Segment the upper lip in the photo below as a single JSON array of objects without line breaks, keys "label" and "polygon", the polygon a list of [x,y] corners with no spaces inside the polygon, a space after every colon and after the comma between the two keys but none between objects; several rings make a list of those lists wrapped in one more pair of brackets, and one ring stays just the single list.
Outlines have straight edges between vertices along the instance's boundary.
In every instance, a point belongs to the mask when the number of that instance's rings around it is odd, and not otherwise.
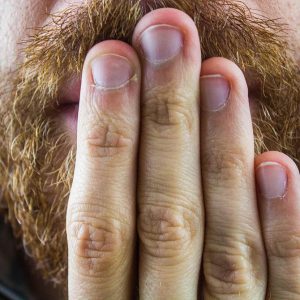
[{"label": "upper lip", "polygon": [[59,106],[71,105],[78,104],[79,102],[80,97],[81,81],[81,76],[74,76],[67,80],[60,91],[59,103]]},{"label": "upper lip", "polygon": [[[74,105],[79,104],[80,99],[81,81],[81,74],[80,74],[76,76],[73,76],[66,81],[59,93],[59,99],[58,104],[59,106]],[[257,80],[257,78],[253,72],[246,72],[245,76],[246,78],[249,90],[249,96],[254,97],[259,97],[260,87],[261,89],[260,84]]]}]

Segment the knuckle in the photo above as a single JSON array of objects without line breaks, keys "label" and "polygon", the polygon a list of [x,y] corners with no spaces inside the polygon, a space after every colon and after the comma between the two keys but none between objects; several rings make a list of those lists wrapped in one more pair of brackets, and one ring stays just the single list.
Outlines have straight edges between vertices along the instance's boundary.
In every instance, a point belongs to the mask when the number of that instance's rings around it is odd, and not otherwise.
[{"label": "knuckle", "polygon": [[144,119],[147,120],[153,132],[156,136],[175,137],[182,132],[186,132],[191,133],[194,117],[191,102],[189,99],[189,95],[173,87],[168,88],[159,86],[145,92],[146,101],[142,103],[143,107],[142,112]]},{"label": "knuckle", "polygon": [[76,212],[68,225],[67,226],[68,244],[70,256],[77,269],[77,271],[84,275],[93,276],[97,276],[105,272],[112,272],[124,258],[126,248],[129,244],[130,234],[127,222],[115,217],[109,217],[104,214],[101,217],[95,215],[99,213],[92,212],[90,213],[85,212],[83,213]]},{"label": "knuckle", "polygon": [[190,247],[195,238],[197,232],[200,227],[199,216],[196,215],[194,211],[181,207],[168,207],[153,205],[142,205],[140,213],[138,217],[138,231],[140,240],[143,246],[144,251],[149,255],[153,257],[162,258],[183,259],[187,253],[186,249]]},{"label": "knuckle", "polygon": [[261,250],[255,244],[244,241],[239,242],[235,241],[227,245],[222,245],[215,243],[209,243],[205,250],[204,259],[204,274],[207,287],[209,292],[215,295],[243,295],[250,294],[260,273],[258,269],[261,264],[259,260],[262,256]]},{"label": "knuckle", "polygon": [[217,147],[221,150],[209,149],[209,153],[204,153],[202,159],[201,164],[207,175],[207,179],[212,178],[213,180],[213,185],[217,181],[221,183],[225,181],[226,182],[233,180],[236,186],[238,182],[243,183],[249,179],[248,169],[249,163],[249,155],[242,149],[237,148],[235,151],[229,150],[225,150],[225,146]]},{"label": "knuckle", "polygon": [[284,258],[282,259],[296,258],[300,257],[300,231],[295,231],[291,230],[287,232],[285,231],[277,231],[276,234],[272,233],[270,233],[266,234],[266,243],[268,251],[268,256],[271,258]]},{"label": "knuckle", "polygon": [[118,155],[131,153],[134,144],[132,134],[128,128],[128,126],[121,129],[120,130],[121,126],[116,125],[115,122],[103,122],[102,120],[102,124],[89,125],[86,131],[86,135],[83,141],[83,145],[85,150],[88,157],[100,158],[111,157]]}]

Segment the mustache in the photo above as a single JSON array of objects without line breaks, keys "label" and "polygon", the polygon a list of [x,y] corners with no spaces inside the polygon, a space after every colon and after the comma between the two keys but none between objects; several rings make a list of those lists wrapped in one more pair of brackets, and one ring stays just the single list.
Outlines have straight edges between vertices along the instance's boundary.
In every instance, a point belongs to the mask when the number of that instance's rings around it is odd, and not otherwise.
[{"label": "mustache", "polygon": [[[79,5],[74,5],[52,16],[52,21],[45,26],[37,29],[36,33],[23,43],[24,47],[25,60],[22,77],[28,81],[32,80],[40,83],[35,92],[40,93],[43,99],[48,99],[49,95],[55,97],[61,83],[74,74],[80,74],[86,54],[95,44],[108,39],[115,39],[130,43],[133,31],[138,21],[150,10],[166,7],[172,7],[184,11],[193,18],[199,31],[203,59],[215,56],[223,56],[237,63],[244,71],[262,69],[266,67],[270,54],[274,56],[279,60],[283,49],[289,48],[283,37],[286,33],[286,28],[274,20],[256,16],[242,3],[234,3],[228,0],[197,0],[193,1],[187,0],[160,0],[156,1],[126,0],[114,1],[91,0]],[[280,76],[281,70],[273,70],[273,77]],[[255,56],[256,60],[250,62],[250,58]],[[282,60],[286,58],[283,53]]]}]

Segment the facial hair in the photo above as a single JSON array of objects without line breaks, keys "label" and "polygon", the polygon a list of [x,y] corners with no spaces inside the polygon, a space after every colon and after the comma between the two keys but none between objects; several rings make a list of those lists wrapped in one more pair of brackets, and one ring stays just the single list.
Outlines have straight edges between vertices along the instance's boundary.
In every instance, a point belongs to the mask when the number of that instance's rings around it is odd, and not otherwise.
[{"label": "facial hair", "polygon": [[287,29],[276,21],[254,15],[243,4],[225,0],[159,0],[147,6],[140,1],[118,0],[91,0],[79,6],[72,6],[54,16],[52,22],[36,31],[23,45],[24,60],[15,74],[13,90],[2,94],[0,113],[0,184],[2,191],[1,207],[12,227],[16,238],[22,242],[25,252],[32,257],[45,279],[49,279],[58,284],[65,285],[67,276],[67,248],[65,224],[66,209],[74,171],[76,147],[65,129],[61,127],[55,118],[60,89],[69,78],[75,75],[80,75],[87,52],[97,43],[107,39],[121,40],[129,43],[136,24],[148,11],[163,7],[172,7],[184,11],[193,18],[199,31],[203,59],[219,56],[233,60],[252,80],[248,79],[250,98],[255,100],[256,112],[253,118],[256,154],[271,150],[281,151],[293,158],[299,166],[299,107],[300,103],[299,70],[287,51],[288,46],[285,40]]}]

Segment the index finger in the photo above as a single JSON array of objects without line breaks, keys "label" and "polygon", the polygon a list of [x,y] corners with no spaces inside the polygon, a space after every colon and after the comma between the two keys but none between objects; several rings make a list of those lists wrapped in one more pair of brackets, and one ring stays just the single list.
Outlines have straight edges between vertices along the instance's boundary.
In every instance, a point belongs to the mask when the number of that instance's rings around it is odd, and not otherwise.
[{"label": "index finger", "polygon": [[106,41],[95,46],[88,54],[84,65],[78,121],[77,152],[74,179],[71,190],[67,213],[68,263],[68,281],[69,299],[131,299],[132,265],[133,261],[135,238],[135,210],[136,162],[139,125],[139,107],[140,69],[138,59],[133,49],[127,44],[116,41]]}]

